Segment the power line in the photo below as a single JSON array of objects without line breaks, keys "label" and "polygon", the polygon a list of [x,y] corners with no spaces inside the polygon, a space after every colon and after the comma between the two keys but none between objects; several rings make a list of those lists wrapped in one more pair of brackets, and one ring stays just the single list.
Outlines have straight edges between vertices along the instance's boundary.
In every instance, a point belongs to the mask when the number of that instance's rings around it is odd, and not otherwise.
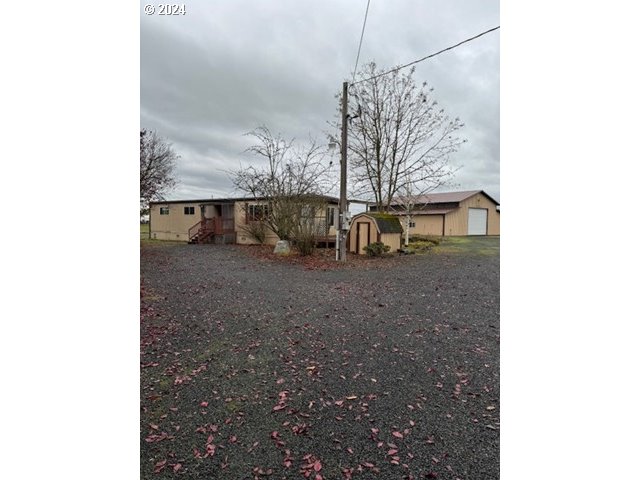
[{"label": "power line", "polygon": [[359,44],[357,56],[353,74],[353,77],[352,84],[354,80],[355,82],[355,77],[357,69],[360,53],[363,40],[363,37],[365,29],[368,12],[369,8],[370,0],[368,0],[362,30]]},{"label": "power line", "polygon": [[481,33],[473,37],[467,39],[454,45],[409,63],[379,74],[356,82],[352,82],[351,86],[380,77],[418,63],[430,58],[434,57],[442,53],[453,49],[465,43],[469,42],[478,38],[484,35],[494,31],[500,28],[500,25],[491,29]]}]

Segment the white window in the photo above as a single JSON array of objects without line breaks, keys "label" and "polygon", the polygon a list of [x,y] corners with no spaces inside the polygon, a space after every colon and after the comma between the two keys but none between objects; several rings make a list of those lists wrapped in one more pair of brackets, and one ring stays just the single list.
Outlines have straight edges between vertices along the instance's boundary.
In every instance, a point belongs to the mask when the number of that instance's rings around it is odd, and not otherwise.
[{"label": "white window", "polygon": [[169,207],[160,207],[160,215],[168,215],[169,213]]}]

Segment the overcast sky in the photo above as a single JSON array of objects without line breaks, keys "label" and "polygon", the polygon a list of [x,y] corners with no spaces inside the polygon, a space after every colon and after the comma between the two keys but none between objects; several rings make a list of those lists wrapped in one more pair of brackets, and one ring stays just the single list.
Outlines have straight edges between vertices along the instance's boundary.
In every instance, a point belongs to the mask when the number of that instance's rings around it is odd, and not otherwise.
[{"label": "overcast sky", "polygon": [[[252,143],[245,133],[263,124],[287,138],[305,140],[310,134],[322,141],[336,113],[337,103],[335,96],[341,89],[342,82],[351,79],[368,0],[269,0],[185,1],[186,14],[174,16],[146,15],[141,2],[140,49],[140,127],[154,130],[169,141],[180,156],[177,172],[180,184],[167,199],[196,199],[236,195],[226,172],[254,162],[256,158],[243,151]],[[466,124],[460,134],[469,141],[451,158],[452,165],[461,167],[456,176],[454,190],[482,189],[500,201],[500,157],[499,50],[500,34],[498,30],[417,65],[414,77],[417,82],[427,81],[434,89],[434,96],[450,117],[459,117]],[[359,63],[374,61],[384,69],[407,63],[450,46],[500,24],[499,0],[371,0]]]}]

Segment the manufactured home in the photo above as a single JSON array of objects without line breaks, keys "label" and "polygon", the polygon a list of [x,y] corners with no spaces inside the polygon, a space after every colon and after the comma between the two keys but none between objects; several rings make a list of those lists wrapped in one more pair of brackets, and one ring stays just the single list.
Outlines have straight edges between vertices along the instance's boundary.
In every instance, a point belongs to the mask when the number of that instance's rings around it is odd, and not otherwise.
[{"label": "manufactured home", "polygon": [[[181,241],[192,243],[240,244],[256,244],[261,242],[252,235],[252,226],[259,222],[268,204],[265,199],[245,198],[222,198],[216,199],[157,201],[150,203],[149,228],[151,239]],[[335,197],[323,196],[318,197],[325,206],[322,212],[314,212],[314,220],[318,225],[319,234],[317,240],[319,244],[334,244],[338,219],[339,201]],[[264,243],[274,245],[279,239],[276,234],[267,229]]]}]

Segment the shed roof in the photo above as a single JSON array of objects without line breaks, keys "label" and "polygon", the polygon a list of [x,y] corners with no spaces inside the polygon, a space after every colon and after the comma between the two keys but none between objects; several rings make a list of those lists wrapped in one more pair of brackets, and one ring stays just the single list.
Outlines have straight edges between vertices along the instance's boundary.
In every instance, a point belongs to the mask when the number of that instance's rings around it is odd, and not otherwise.
[{"label": "shed roof", "polygon": [[400,221],[397,216],[392,215],[388,214],[368,212],[364,212],[357,215],[352,218],[355,218],[365,216],[373,219],[376,224],[379,233],[402,233],[403,229]]}]

